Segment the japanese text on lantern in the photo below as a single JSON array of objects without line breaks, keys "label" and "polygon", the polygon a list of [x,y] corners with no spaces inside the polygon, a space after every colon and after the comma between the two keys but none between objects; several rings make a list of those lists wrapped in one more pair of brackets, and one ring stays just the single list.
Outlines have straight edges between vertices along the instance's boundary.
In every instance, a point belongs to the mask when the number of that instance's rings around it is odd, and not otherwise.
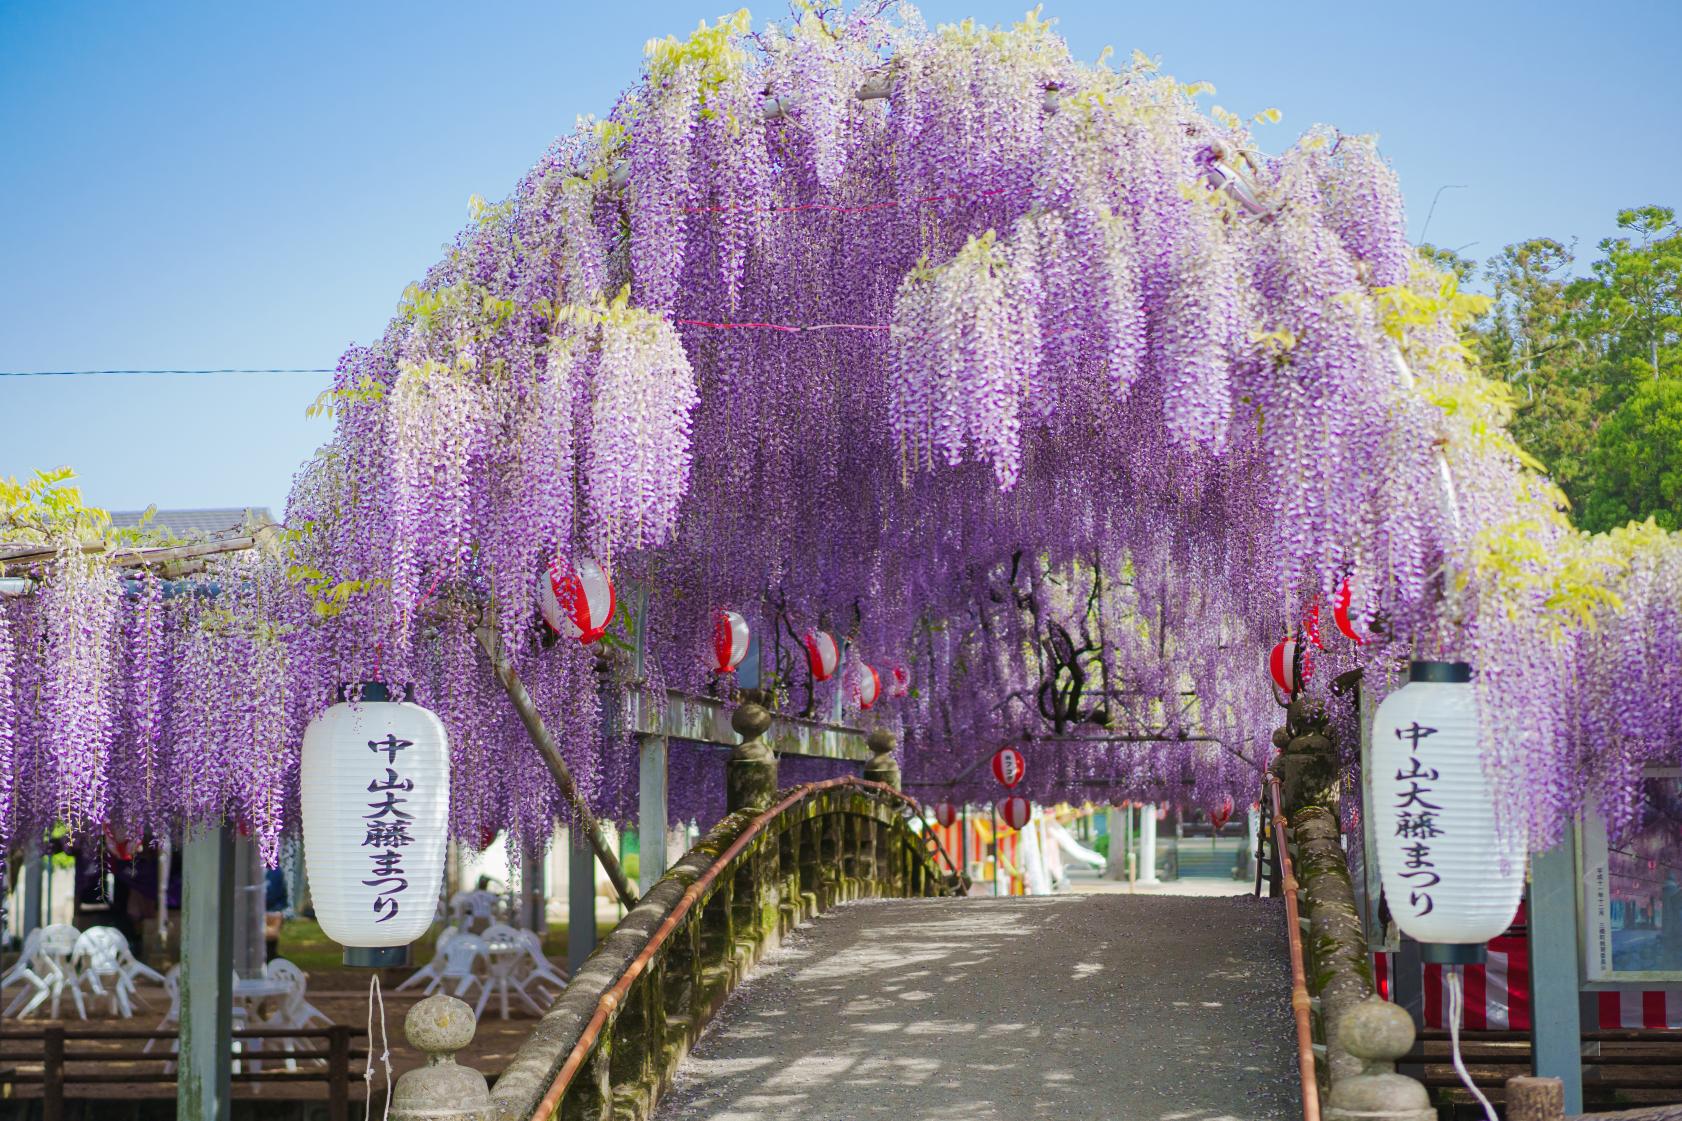
[{"label": "japanese text on lantern", "polygon": [[1441,806],[1429,800],[1439,776],[1438,770],[1423,765],[1420,758],[1422,741],[1437,733],[1437,729],[1425,727],[1414,721],[1409,727],[1393,729],[1398,739],[1410,741],[1410,752],[1407,768],[1396,771],[1396,836],[1410,841],[1402,850],[1405,860],[1400,876],[1410,884],[1409,902],[1417,916],[1429,915],[1435,906],[1429,890],[1442,881],[1431,858],[1431,841],[1445,834],[1440,818]]},{"label": "japanese text on lantern", "polygon": [[383,740],[368,741],[369,751],[386,756],[385,774],[370,781],[366,790],[378,799],[368,803],[371,813],[362,816],[367,823],[363,847],[373,848],[371,878],[363,880],[362,884],[377,889],[372,906],[379,922],[388,921],[399,912],[398,897],[409,887],[402,864],[402,849],[414,842],[409,830],[413,815],[400,809],[410,800],[399,795],[413,792],[414,782],[400,774],[396,766],[400,752],[413,744],[389,733]]}]

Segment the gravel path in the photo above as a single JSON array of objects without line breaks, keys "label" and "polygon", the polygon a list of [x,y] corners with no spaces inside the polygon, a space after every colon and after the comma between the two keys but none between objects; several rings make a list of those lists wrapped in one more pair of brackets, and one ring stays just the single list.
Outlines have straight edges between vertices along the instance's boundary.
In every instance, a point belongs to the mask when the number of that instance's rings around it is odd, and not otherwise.
[{"label": "gravel path", "polygon": [[656,1110],[656,1121],[1024,1121],[1270,1121],[1295,1116],[1297,1093],[1282,910],[1277,901],[1102,894],[1045,898],[876,901],[840,907],[795,935],[735,993],[680,1069],[676,1084]]}]

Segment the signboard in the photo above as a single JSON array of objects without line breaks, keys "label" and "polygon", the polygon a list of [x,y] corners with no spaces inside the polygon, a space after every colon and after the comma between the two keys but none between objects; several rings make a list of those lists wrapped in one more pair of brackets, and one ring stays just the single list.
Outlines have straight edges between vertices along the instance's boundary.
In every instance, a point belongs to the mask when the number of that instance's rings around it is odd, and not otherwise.
[{"label": "signboard", "polygon": [[1612,844],[1604,820],[1594,813],[1585,814],[1580,836],[1586,977],[1589,981],[1682,983],[1682,768],[1649,767],[1644,773],[1640,800],[1628,837]]}]

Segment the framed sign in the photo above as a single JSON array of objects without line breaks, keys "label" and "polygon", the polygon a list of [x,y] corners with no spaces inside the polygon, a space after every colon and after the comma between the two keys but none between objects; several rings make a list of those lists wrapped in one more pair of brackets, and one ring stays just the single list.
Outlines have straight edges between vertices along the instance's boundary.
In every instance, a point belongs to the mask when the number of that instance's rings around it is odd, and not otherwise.
[{"label": "framed sign", "polygon": [[1588,982],[1682,984],[1682,767],[1650,767],[1644,772],[1636,821],[1628,837],[1612,845],[1604,821],[1595,813],[1585,814],[1579,833],[1585,972]]}]

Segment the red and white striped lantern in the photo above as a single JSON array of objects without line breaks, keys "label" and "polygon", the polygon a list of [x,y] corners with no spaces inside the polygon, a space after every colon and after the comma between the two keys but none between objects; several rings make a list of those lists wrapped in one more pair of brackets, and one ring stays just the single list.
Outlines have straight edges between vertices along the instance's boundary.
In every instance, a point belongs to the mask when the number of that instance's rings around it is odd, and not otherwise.
[{"label": "red and white striped lantern", "polygon": [[1020,830],[1027,825],[1032,815],[1032,807],[1028,799],[1020,796],[1014,796],[1003,799],[999,804],[998,811],[1001,822],[1007,827],[1013,830]]},{"label": "red and white striped lantern", "polygon": [[1020,783],[1025,776],[1025,759],[1021,752],[1014,747],[1006,746],[998,750],[993,757],[991,764],[992,772],[996,780],[1007,789],[1013,788]]},{"label": "red and white striped lantern", "polygon": [[880,678],[876,671],[867,664],[859,663],[850,676],[849,693],[862,710],[871,709],[879,697],[881,689]]},{"label": "red and white striped lantern", "polygon": [[821,682],[829,680],[834,674],[839,662],[839,646],[833,635],[824,630],[808,630],[803,639],[807,654],[810,670],[814,681]]},{"label": "red and white striped lantern", "polygon": [[1226,796],[1220,807],[1210,811],[1210,819],[1215,831],[1219,831],[1231,818],[1234,808],[1232,797]]},{"label": "red and white striped lantern", "polygon": [[1283,639],[1273,647],[1268,660],[1268,669],[1274,684],[1289,697],[1295,697],[1302,684],[1308,677],[1311,669],[1301,644],[1295,635]]},{"label": "red and white striped lantern", "polygon": [[1321,635],[1320,620],[1321,602],[1316,598],[1306,609],[1303,618],[1302,632],[1315,648],[1325,650]]},{"label": "red and white striped lantern", "polygon": [[897,698],[902,698],[908,695],[910,679],[909,669],[904,664],[895,664],[890,671],[890,682],[889,696]]},{"label": "red and white striped lantern", "polygon": [[957,807],[947,801],[942,801],[936,804],[934,811],[936,820],[942,827],[949,828],[956,823],[958,816]]},{"label": "red and white striped lantern", "polygon": [[570,562],[557,558],[548,565],[547,578],[539,582],[539,604],[544,621],[556,634],[577,639],[584,645],[594,643],[604,635],[615,613],[616,597],[611,579],[595,559],[585,556]]},{"label": "red and white striped lantern", "polygon": [[1364,637],[1356,627],[1352,614],[1352,608],[1354,596],[1354,576],[1345,578],[1339,591],[1333,614],[1335,625],[1339,631],[1357,645],[1363,644]]},{"label": "red and white striped lantern", "polygon": [[733,672],[745,657],[749,649],[751,634],[749,626],[743,616],[731,610],[719,610],[715,616],[711,647],[709,654],[709,666],[714,673]]},{"label": "red and white striped lantern", "polygon": [[125,836],[120,837],[108,822],[103,828],[105,849],[114,860],[124,862],[133,860],[140,848],[139,842]]}]

